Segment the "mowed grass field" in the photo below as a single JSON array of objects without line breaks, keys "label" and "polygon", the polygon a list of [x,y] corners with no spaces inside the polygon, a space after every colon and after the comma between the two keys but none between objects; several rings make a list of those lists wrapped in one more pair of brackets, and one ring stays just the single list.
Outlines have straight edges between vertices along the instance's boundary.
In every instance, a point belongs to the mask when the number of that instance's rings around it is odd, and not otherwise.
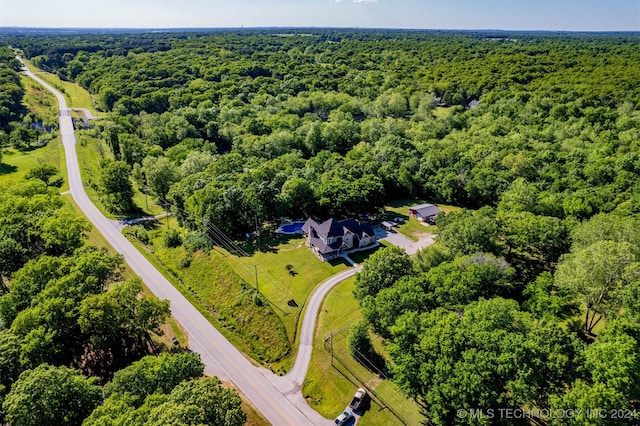
[{"label": "mowed grass field", "polygon": [[[362,317],[356,300],[353,295],[355,276],[336,286],[325,299],[319,314],[313,345],[313,350],[309,369],[303,388],[303,395],[312,407],[326,417],[332,418],[337,416],[350,401],[357,388],[364,384],[375,391],[369,409],[358,421],[359,425],[382,425],[423,424],[424,419],[420,412],[420,407],[412,400],[406,397],[395,384],[366,369],[350,355],[346,346],[346,339],[348,328]],[[373,342],[381,353],[379,338]],[[333,358],[330,351],[333,345]],[[388,407],[397,413],[397,417]]]},{"label": "mowed grass field", "polygon": [[243,279],[255,286],[256,270],[259,290],[273,305],[281,317],[291,341],[294,342],[297,335],[298,320],[306,301],[318,284],[333,275],[351,266],[342,258],[329,262],[321,262],[304,244],[304,239],[299,236],[282,236],[275,234],[262,237],[268,244],[261,244],[262,250],[256,249],[251,245],[245,246],[250,256],[242,257],[229,255],[226,260]]}]

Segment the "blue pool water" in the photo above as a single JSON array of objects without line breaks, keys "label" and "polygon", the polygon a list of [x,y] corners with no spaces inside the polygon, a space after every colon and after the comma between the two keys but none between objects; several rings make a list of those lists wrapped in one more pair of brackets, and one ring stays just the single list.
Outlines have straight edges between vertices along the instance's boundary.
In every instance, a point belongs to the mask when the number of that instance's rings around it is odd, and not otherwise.
[{"label": "blue pool water", "polygon": [[304,225],[304,222],[295,222],[290,224],[282,225],[280,228],[281,232],[286,233],[300,233],[303,225]]}]

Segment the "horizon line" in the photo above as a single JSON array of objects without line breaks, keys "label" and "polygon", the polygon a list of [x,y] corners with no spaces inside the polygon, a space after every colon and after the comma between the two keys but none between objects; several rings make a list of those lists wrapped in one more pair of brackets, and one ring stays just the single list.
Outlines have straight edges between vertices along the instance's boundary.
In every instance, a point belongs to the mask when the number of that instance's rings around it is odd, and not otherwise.
[{"label": "horizon line", "polygon": [[586,30],[546,29],[512,29],[490,28],[428,28],[394,27],[340,26],[258,26],[198,27],[200,26],[170,27],[82,27],[28,26],[0,26],[0,30],[32,30],[87,31],[199,31],[232,30],[257,30],[280,29],[302,29],[325,30],[383,30],[406,31],[415,31],[484,32],[515,32],[538,33],[636,33],[640,34],[640,29],[629,30],[625,29],[605,30],[590,29]]}]

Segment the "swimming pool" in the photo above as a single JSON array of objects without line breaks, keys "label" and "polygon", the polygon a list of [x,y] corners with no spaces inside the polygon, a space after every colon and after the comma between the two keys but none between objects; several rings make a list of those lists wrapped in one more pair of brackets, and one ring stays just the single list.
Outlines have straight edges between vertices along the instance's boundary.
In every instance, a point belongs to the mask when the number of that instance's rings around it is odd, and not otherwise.
[{"label": "swimming pool", "polygon": [[282,225],[281,225],[278,231],[279,232],[285,234],[291,234],[302,233],[302,228],[304,224],[304,222],[292,222],[294,223],[290,223]]}]

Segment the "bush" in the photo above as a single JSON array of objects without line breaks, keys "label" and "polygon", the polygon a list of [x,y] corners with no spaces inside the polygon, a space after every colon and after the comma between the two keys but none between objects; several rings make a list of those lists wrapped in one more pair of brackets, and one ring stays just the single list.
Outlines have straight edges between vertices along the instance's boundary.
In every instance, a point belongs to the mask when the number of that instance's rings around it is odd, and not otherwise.
[{"label": "bush", "polygon": [[188,232],[184,240],[184,244],[185,248],[193,252],[200,250],[206,250],[210,249],[211,245],[206,236],[199,232]]},{"label": "bush", "polygon": [[141,226],[137,226],[135,232],[135,236],[138,240],[144,244],[148,244],[150,240],[148,232]]},{"label": "bush", "polygon": [[372,350],[372,345],[369,336],[369,326],[367,322],[363,320],[360,320],[352,325],[348,330],[347,341],[347,345],[350,353],[356,358],[358,358],[362,355],[367,356]]},{"label": "bush", "polygon": [[170,248],[174,248],[179,247],[182,243],[182,238],[177,230],[174,229],[170,229],[164,236],[164,240],[166,247]]},{"label": "bush", "polygon": [[180,260],[178,264],[179,267],[183,269],[189,267],[191,263],[193,258],[193,254],[191,251],[187,250],[184,255]]}]

